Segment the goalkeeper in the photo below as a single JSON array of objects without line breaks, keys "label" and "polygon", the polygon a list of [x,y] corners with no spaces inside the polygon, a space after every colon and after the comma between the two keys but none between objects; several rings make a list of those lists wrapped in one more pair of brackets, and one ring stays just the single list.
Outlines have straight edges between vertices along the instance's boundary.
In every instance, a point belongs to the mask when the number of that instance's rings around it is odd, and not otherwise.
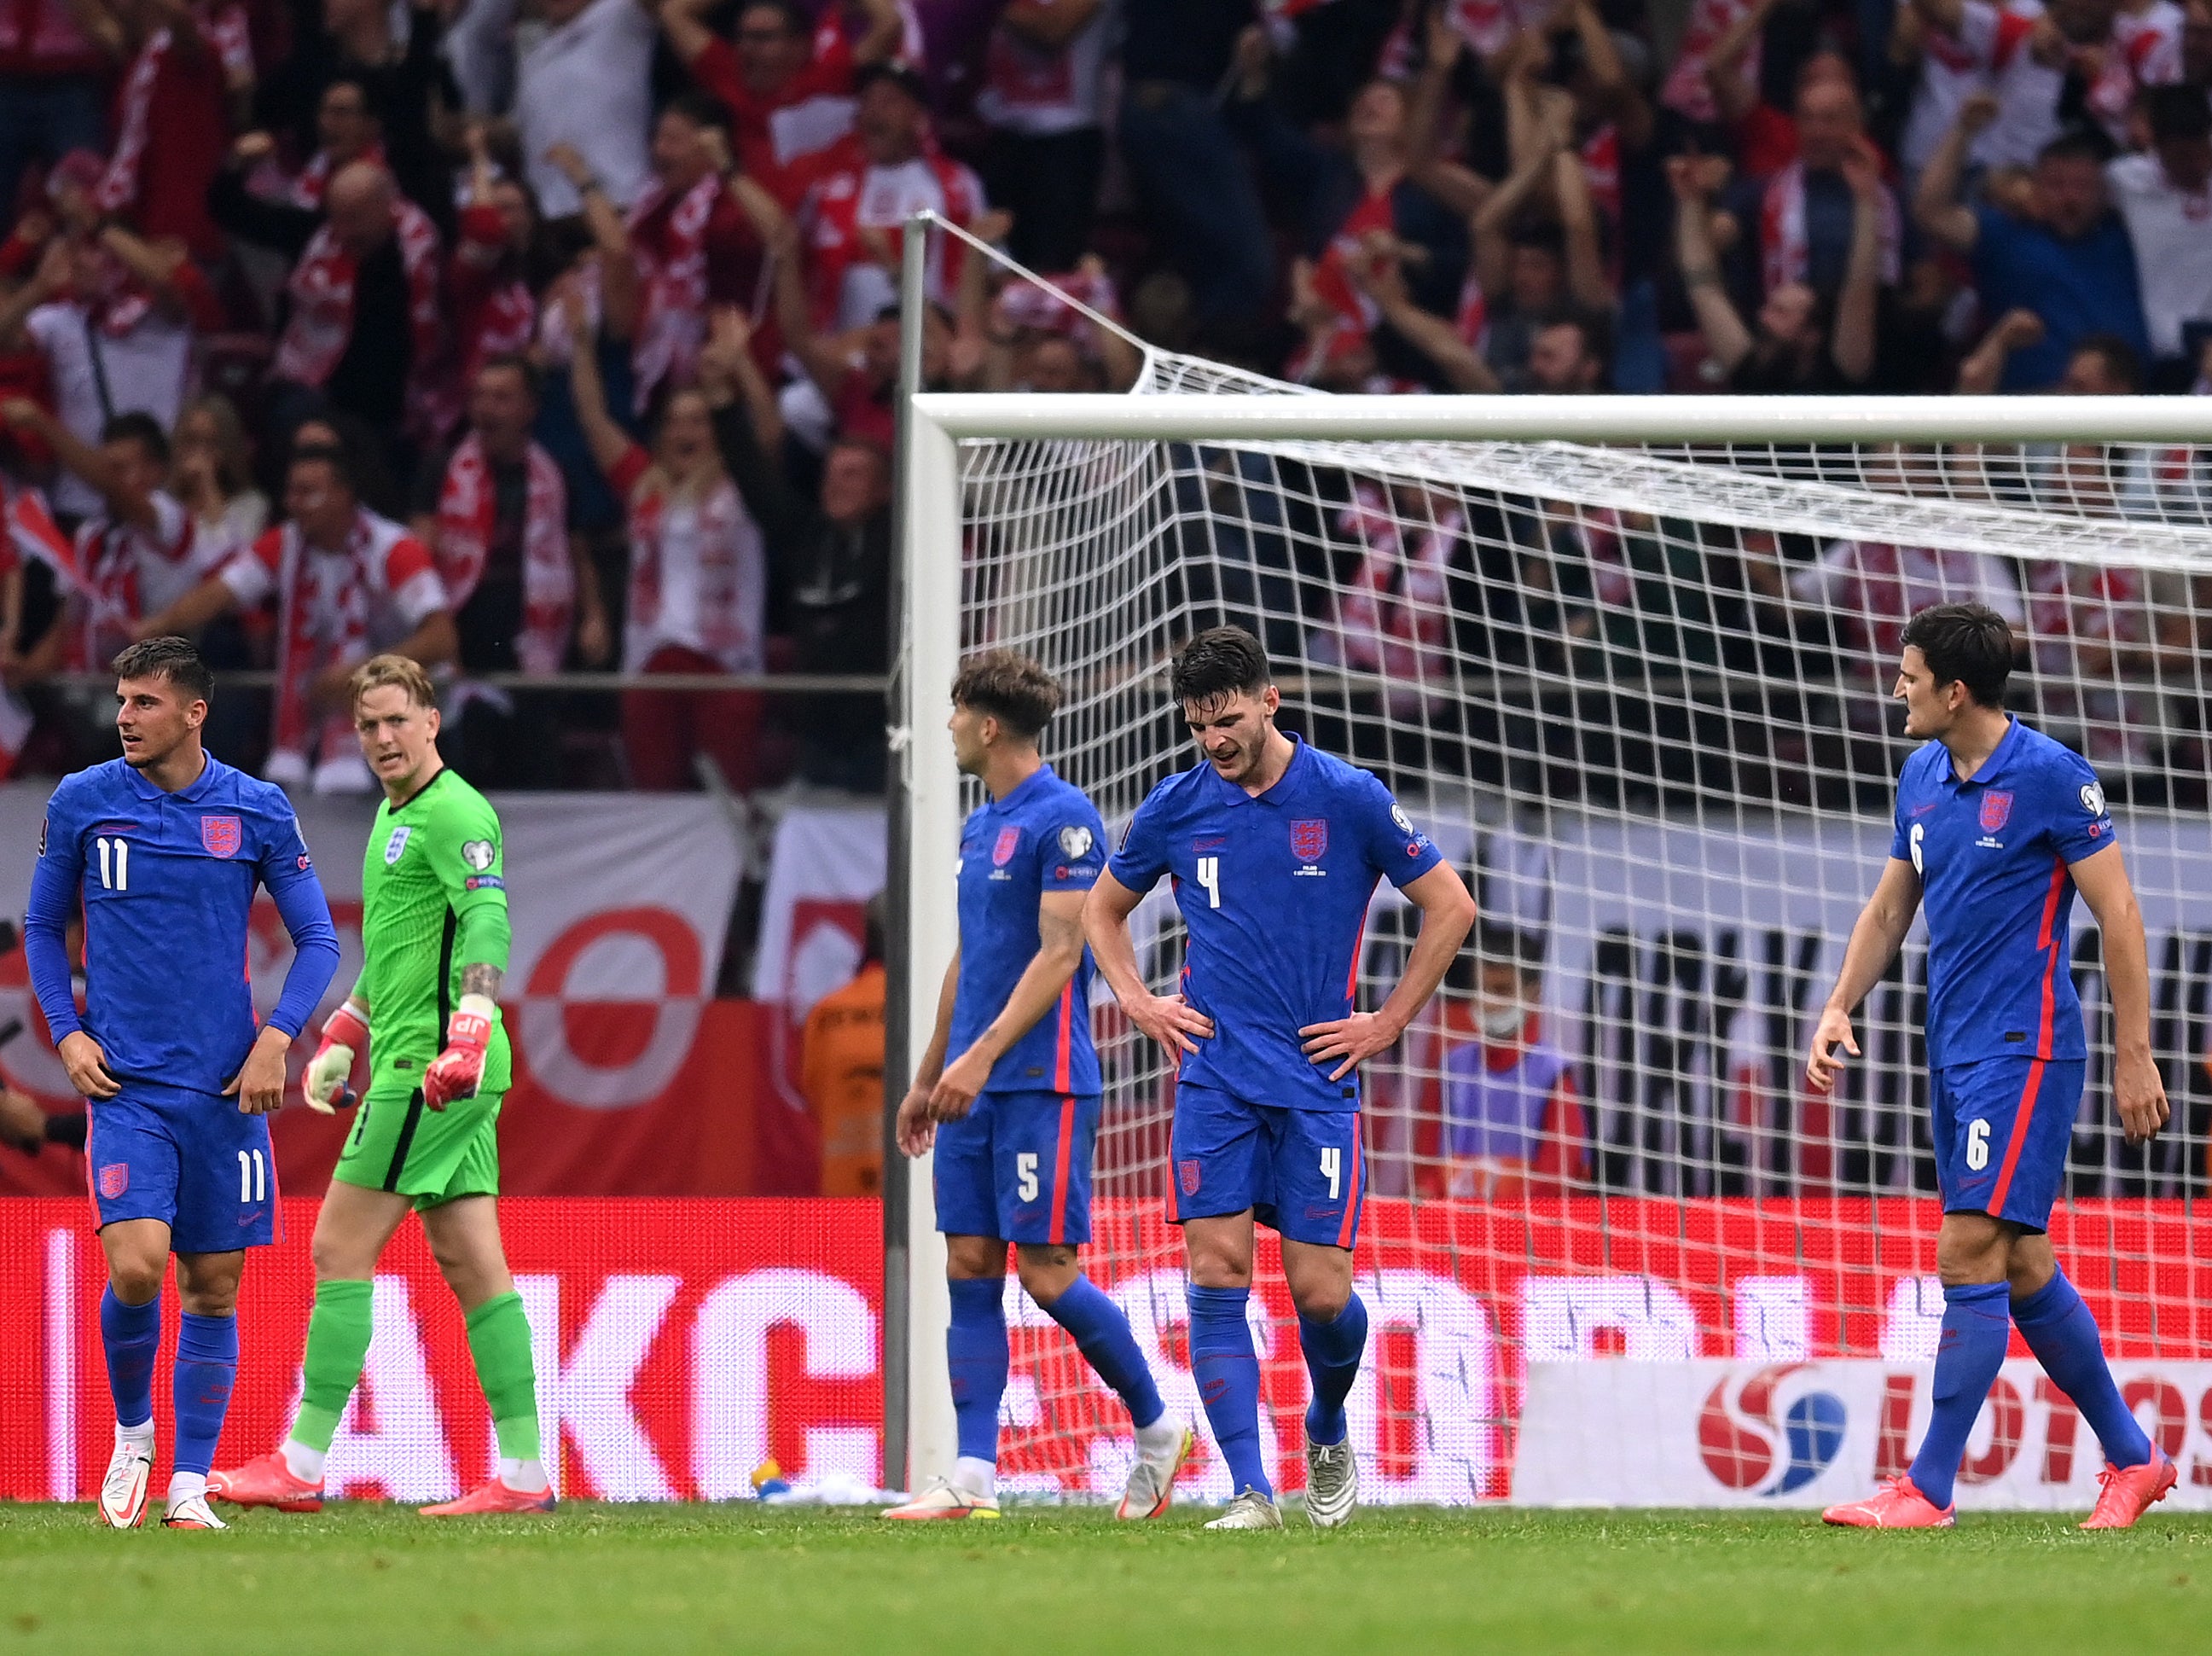
[{"label": "goalkeeper", "polygon": [[441,723],[430,681],[415,661],[386,654],[364,662],[350,682],[355,719],[364,756],[385,791],[363,861],[363,971],[349,997],[327,1020],[302,1086],[310,1105],[327,1114],[350,1099],[344,1088],[359,1048],[370,1045],[370,1081],[321,1208],[312,1246],[318,1285],[305,1353],[302,1402],[280,1449],[210,1480],[210,1494],[236,1504],[301,1512],[321,1507],[325,1458],[371,1342],[372,1276],[380,1254],[410,1209],[419,1213],[435,1260],[465,1312],[469,1344],[498,1441],[499,1475],[459,1500],[424,1508],[424,1516],[550,1511],[556,1503],[541,1459],[530,1326],[506,1263],[497,1219],[497,1122],[512,1062],[496,1001],[510,944],[500,824],[487,800],[441,762],[435,744]]}]

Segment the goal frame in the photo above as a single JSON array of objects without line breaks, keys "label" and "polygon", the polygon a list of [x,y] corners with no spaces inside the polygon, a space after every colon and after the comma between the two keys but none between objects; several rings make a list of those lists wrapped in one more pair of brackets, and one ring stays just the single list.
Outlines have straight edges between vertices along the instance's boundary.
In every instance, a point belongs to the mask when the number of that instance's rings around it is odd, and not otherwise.
[{"label": "goal frame", "polygon": [[[959,658],[963,539],[959,445],[963,441],[1120,440],[1158,442],[1540,441],[1661,446],[2057,441],[2212,445],[2212,405],[2189,397],[2081,398],[2051,395],[1961,397],[1549,396],[1240,396],[1200,393],[913,393],[902,398],[898,457],[899,591],[890,707],[893,922],[905,934],[891,953],[884,1075],[887,1111],[896,1106],[933,1026],[942,971],[957,941],[957,897],[950,878],[958,854],[960,786],[943,705]],[[891,1148],[886,1156],[883,1474],[887,1486],[908,1489],[950,1471],[957,1451],[943,1334],[950,1316],[942,1238],[936,1233],[928,1156],[903,1161]]]}]

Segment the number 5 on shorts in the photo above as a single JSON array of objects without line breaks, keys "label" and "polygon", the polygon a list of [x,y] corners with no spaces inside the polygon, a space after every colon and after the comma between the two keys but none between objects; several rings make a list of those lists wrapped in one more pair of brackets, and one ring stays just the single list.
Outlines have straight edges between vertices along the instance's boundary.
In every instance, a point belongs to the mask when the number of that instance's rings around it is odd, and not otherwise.
[{"label": "number 5 on shorts", "polygon": [[1339,1148],[1331,1147],[1320,1150],[1319,1166],[1321,1175],[1328,1181],[1329,1199],[1337,1199],[1341,1195],[1341,1151]]},{"label": "number 5 on shorts", "polygon": [[1036,1201],[1040,1192],[1038,1172],[1039,1155],[1035,1153],[1019,1153],[1016,1159],[1018,1197],[1024,1202]]}]

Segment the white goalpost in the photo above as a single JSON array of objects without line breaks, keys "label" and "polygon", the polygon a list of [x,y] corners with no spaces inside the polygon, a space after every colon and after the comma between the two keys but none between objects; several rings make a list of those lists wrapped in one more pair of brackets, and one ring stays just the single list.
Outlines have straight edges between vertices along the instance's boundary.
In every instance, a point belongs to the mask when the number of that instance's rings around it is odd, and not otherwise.
[{"label": "white goalpost", "polygon": [[[1837,1403],[1867,1435],[1925,1416],[1926,1399],[1896,1386],[1934,1351],[1934,1200],[1917,1026],[1925,977],[1918,938],[1859,1014],[1864,1060],[1832,1101],[1803,1089],[1802,1046],[1890,843],[1890,786],[1906,749],[1886,700],[1903,612],[1935,600],[1990,601],[2016,622],[2015,709],[2096,763],[2114,804],[2151,940],[2157,1042],[2175,1119],[2148,1153],[2122,1144],[2105,1083],[2110,1018],[2094,931],[2078,912],[2074,967],[2095,1054],[2053,1237],[2184,1469],[2182,1499],[2212,1497],[2212,1233],[2200,1230],[2212,1040],[2212,830],[2207,827],[2208,687],[2199,646],[2212,640],[2212,405],[2189,399],[1327,397],[1156,350],[1128,395],[915,394],[902,435],[902,590],[893,728],[904,846],[902,1037],[886,1057],[894,1097],[926,1040],[956,931],[953,874],[965,792],[943,722],[962,654],[995,643],[1036,654],[1066,689],[1045,752],[1118,831],[1152,783],[1193,762],[1164,670],[1182,639],[1224,621],[1260,632],[1285,690],[1285,726],[1378,772],[1475,886],[1483,925],[1436,1008],[1364,1076],[1370,1194],[1354,1269],[1376,1330],[1351,1412],[1373,1501],[1537,1499],[1604,1409],[1629,1409],[1711,1364],[1863,1363],[1871,1391]],[[1168,1071],[1103,1000],[1092,1011],[1107,1084],[1087,1269],[1128,1312],[1175,1407],[1206,1429],[1188,1372],[1177,1238],[1166,1223]],[[1082,1500],[1117,1490],[1131,1450],[1117,1405],[1009,1278],[1015,1377],[1006,1396],[1002,1489]],[[924,1159],[890,1203],[885,1482],[912,1489],[952,1461],[943,1271]],[[2092,1469],[2060,1458],[2061,1408],[2024,1390],[1975,1440],[1989,1501],[2060,1505]],[[1775,1496],[1796,1475],[1799,1419],[1715,1390],[1725,1452],[1687,1428],[1721,1500]],[[1263,1279],[1254,1295],[1268,1457],[1296,1486],[1303,1378],[1286,1302]],[[1549,1054],[1536,1109],[1480,1056],[1480,1015],[1520,998],[1513,1049]],[[1387,886],[1370,912],[1359,992],[1371,1008],[1395,980],[1411,930]],[[1162,986],[1180,963],[1180,930],[1164,887],[1135,916],[1140,957]],[[1199,1498],[1226,1493],[1209,1442],[1185,1484]]]}]

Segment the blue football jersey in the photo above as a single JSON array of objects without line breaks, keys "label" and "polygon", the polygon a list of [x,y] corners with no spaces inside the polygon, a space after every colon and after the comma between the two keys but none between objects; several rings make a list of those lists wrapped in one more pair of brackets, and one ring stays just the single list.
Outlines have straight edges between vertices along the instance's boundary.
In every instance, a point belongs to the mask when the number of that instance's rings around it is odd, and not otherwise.
[{"label": "blue football jersey", "polygon": [[1959,780],[1948,748],[1932,740],[1907,759],[1899,784],[1892,856],[1911,862],[1922,880],[1929,945],[1926,1036],[1929,1063],[1936,1068],[1998,1056],[2075,1060],[2087,1056],[2080,1007],[2070,971],[2070,915],[2076,892],[2069,867],[2118,843],[2094,771],[2078,754],[2015,719],[1993,753],[1972,779]]},{"label": "blue football jersey", "polygon": [[[268,887],[299,950],[271,1023],[295,1036],[316,1007],[338,961],[335,930],[294,812],[283,791],[210,758],[198,780],[174,794],[163,791],[118,758],[70,776],[54,790],[46,812],[25,933],[35,983],[56,1040],[80,1026],[100,1044],[111,1075],[205,1093],[218,1093],[240,1069],[258,1033],[248,971],[249,916],[257,886]],[[85,926],[86,1003],[81,1022],[71,1002],[59,934],[82,898]]]},{"label": "blue football jersey", "polygon": [[1203,762],[1158,785],[1135,813],[1109,869],[1125,887],[1141,894],[1169,873],[1189,939],[1182,989],[1190,1004],[1214,1023],[1214,1035],[1183,1058],[1180,1076],[1255,1105],[1337,1111],[1358,1107],[1357,1071],[1337,1081],[1305,1056],[1299,1029],[1345,1017],[1353,1010],[1357,963],[1365,916],[1379,878],[1401,887],[1439,864],[1441,855],[1375,776],[1294,740],[1297,748],[1284,776],[1256,799]]},{"label": "blue football jersey", "polygon": [[[1000,1014],[1040,946],[1039,907],[1042,894],[1058,892],[1088,892],[1097,882],[1104,858],[1103,820],[1083,792],[1058,776],[1048,763],[1002,800],[985,802],[963,824],[957,877],[960,964],[948,1050],[953,1057],[964,1051]],[[1090,989],[1096,968],[1086,946],[1073,977],[1053,1008],[994,1064],[986,1093],[1049,1090],[1068,1095],[1097,1093],[1102,1084],[1090,1020]]]}]

